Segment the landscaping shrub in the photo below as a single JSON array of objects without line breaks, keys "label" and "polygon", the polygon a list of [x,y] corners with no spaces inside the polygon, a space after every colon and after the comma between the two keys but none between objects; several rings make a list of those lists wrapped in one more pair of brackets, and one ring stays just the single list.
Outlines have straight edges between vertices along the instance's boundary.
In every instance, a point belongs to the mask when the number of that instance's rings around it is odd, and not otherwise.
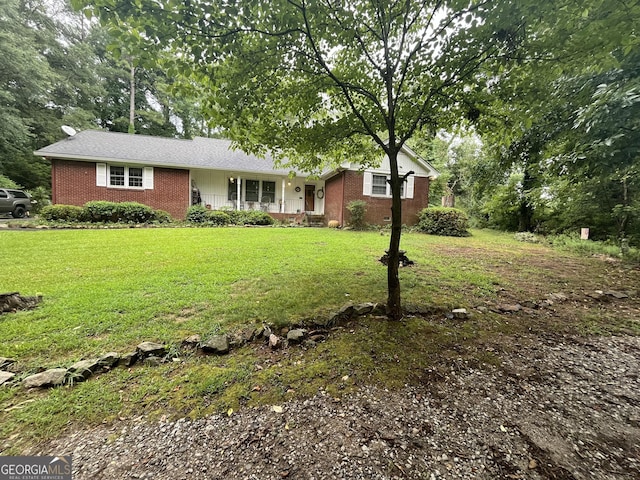
[{"label": "landscaping shrub", "polygon": [[103,201],[92,201],[85,204],[84,208],[87,220],[93,222],[117,222],[117,217],[116,211],[117,209],[117,204],[113,202]]},{"label": "landscaping shrub", "polygon": [[193,205],[187,210],[186,221],[194,223],[202,223],[206,222],[208,215],[210,211],[201,205]]},{"label": "landscaping shrub", "polygon": [[367,228],[367,224],[365,222],[365,218],[367,207],[367,203],[362,200],[355,200],[350,202],[347,206],[347,208],[350,212],[350,220],[349,225],[355,230],[364,230]]},{"label": "landscaping shrub", "polygon": [[32,205],[32,214],[41,212],[43,208],[51,204],[49,197],[49,191],[44,187],[40,186],[35,188],[28,191],[28,192],[31,197],[31,199],[36,202]]},{"label": "landscaping shrub", "polygon": [[228,209],[214,210],[209,210],[200,205],[196,205],[189,208],[185,219],[189,222],[198,224],[222,226],[227,225],[272,225],[276,222],[268,213],[258,210],[232,210]]},{"label": "landscaping shrub", "polygon": [[419,214],[419,222],[417,226],[419,231],[433,235],[454,236],[468,236],[468,216],[462,211],[454,208],[440,207],[430,207],[422,210]]},{"label": "landscaping shrub", "polygon": [[43,207],[40,213],[42,218],[48,221],[75,222],[80,222],[85,220],[85,211],[82,207],[69,205],[48,205]]},{"label": "landscaping shrub", "polygon": [[273,225],[276,221],[267,213],[262,211],[256,210],[250,210],[248,211],[234,211],[234,213],[231,217],[231,223],[238,225]]},{"label": "landscaping shrub", "polygon": [[154,219],[154,211],[151,207],[135,202],[122,202],[116,204],[114,211],[115,215],[115,221],[119,222],[136,224],[141,223],[146,223]]},{"label": "landscaping shrub", "polygon": [[231,222],[230,216],[226,212],[213,210],[208,212],[206,216],[206,223],[211,224],[218,226],[224,226],[230,224]]},{"label": "landscaping shrub", "polygon": [[163,210],[154,210],[154,216],[153,221],[157,222],[158,223],[171,223],[173,220],[172,216],[167,212]]}]

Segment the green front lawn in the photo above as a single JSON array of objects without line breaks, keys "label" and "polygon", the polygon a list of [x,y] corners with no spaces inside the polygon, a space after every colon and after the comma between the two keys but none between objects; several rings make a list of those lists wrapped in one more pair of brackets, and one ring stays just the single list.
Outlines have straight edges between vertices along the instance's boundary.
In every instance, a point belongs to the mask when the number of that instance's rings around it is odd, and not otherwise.
[{"label": "green front lawn", "polygon": [[[387,247],[388,236],[377,233],[344,232],[327,229],[241,228],[201,229],[144,229],[12,232],[0,232],[2,274],[0,278],[0,292],[18,291],[25,295],[43,294],[44,301],[37,310],[2,317],[0,356],[13,357],[47,366],[112,350],[130,349],[143,340],[173,343],[195,332],[204,335],[234,328],[239,325],[267,323],[282,326],[318,316],[326,316],[348,302],[384,302],[386,297],[386,269],[378,260]],[[447,302],[453,307],[463,298],[461,289],[491,293],[494,276],[460,259],[440,257],[437,250],[443,240],[421,235],[406,235],[403,247],[419,266],[401,271],[406,302],[430,305],[436,302]],[[467,244],[480,242],[475,239],[446,239],[447,244]]]},{"label": "green front lawn", "polygon": [[[65,365],[112,351],[127,353],[146,340],[173,345],[176,352],[181,340],[192,334],[208,335],[266,323],[277,329],[313,318],[327,318],[347,303],[384,302],[386,297],[386,269],[378,260],[388,245],[388,233],[298,228],[161,228],[153,229],[0,231],[0,293],[18,291],[23,295],[43,294],[44,300],[36,310],[0,315],[0,356],[15,358],[22,373]],[[84,383],[38,392],[27,392],[19,386],[0,388],[0,449],[0,453],[15,453],[64,429],[131,416],[164,414],[198,416],[245,405],[272,404],[297,396],[314,395],[320,388],[338,396],[364,383],[376,383],[392,388],[421,378],[428,367],[464,354],[480,363],[496,363],[495,349],[482,348],[483,343],[511,333],[554,330],[610,332],[638,328],[623,312],[593,312],[574,318],[503,316],[488,311],[463,321],[448,321],[442,312],[458,307],[469,308],[504,301],[540,300],[550,292],[599,288],[612,278],[632,284],[638,280],[611,275],[612,268],[621,268],[596,259],[584,259],[543,246],[515,242],[511,235],[476,230],[470,238],[435,237],[421,234],[404,234],[401,246],[417,265],[400,270],[404,304],[412,311],[436,312],[425,316],[408,316],[401,324],[368,317],[333,333],[315,348],[292,347],[275,353],[254,343],[221,357],[180,353],[182,361],[155,367],[137,366],[97,376]]]}]

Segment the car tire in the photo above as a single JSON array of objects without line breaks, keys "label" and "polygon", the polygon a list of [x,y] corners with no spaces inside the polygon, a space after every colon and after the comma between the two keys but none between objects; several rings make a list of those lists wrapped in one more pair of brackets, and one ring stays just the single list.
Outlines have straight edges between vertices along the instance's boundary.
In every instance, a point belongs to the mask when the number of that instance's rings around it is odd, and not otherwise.
[{"label": "car tire", "polygon": [[24,218],[26,213],[25,207],[19,206],[18,207],[17,206],[12,214],[12,216],[15,218]]}]

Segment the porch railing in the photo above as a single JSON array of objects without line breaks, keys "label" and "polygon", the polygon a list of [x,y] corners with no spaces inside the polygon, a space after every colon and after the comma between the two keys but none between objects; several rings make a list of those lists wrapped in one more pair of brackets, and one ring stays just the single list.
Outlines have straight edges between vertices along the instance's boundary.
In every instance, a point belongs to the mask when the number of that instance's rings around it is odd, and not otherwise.
[{"label": "porch railing", "polygon": [[[222,208],[227,209],[252,210],[259,210],[271,213],[277,213],[281,212],[281,201],[277,200],[273,202],[241,201],[238,207],[236,200],[229,200],[225,195],[205,194],[201,194],[202,204],[213,210],[218,210]],[[284,207],[284,213],[291,214],[300,213],[304,212],[304,200],[294,199],[289,200],[285,200]]]}]

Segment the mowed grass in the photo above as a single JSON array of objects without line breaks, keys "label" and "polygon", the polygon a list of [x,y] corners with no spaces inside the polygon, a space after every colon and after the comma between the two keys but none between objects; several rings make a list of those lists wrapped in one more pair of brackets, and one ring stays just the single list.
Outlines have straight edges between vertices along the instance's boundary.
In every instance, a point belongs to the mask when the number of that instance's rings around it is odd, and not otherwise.
[{"label": "mowed grass", "polygon": [[[24,295],[42,294],[44,300],[38,309],[2,317],[0,355],[47,366],[112,350],[130,349],[144,340],[173,343],[195,333],[203,335],[227,331],[237,326],[265,323],[283,326],[311,318],[326,316],[348,302],[384,302],[386,298],[386,269],[378,260],[388,246],[388,236],[377,233],[343,232],[327,229],[240,228],[207,229],[144,229],[13,232],[0,232],[2,274],[0,278],[0,292],[18,291]],[[430,305],[446,297],[453,303],[462,287],[490,292],[492,278],[472,265],[458,264],[438,255],[438,242],[425,235],[407,235],[404,247],[421,267],[401,271],[406,302]],[[449,238],[448,243],[461,242]]]},{"label": "mowed grass", "polygon": [[[574,287],[572,282],[610,276],[605,263],[514,241],[511,235],[479,230],[467,238],[436,237],[419,234],[404,234],[401,247],[417,265],[400,270],[403,302],[410,309],[439,312],[431,316],[409,316],[400,323],[365,317],[335,332],[314,348],[294,347],[275,352],[255,343],[218,358],[179,350],[180,341],[192,334],[207,336],[265,323],[277,329],[312,319],[325,319],[349,302],[386,302],[386,268],[379,261],[390,241],[387,233],[295,228],[135,229],[16,231],[0,231],[0,292],[18,291],[24,295],[43,294],[44,301],[34,310],[0,315],[0,356],[15,358],[22,375],[44,368],[63,366],[111,351],[126,353],[145,340],[168,344],[182,360],[153,367],[118,368],[82,383],[43,391],[26,391],[18,385],[0,388],[0,454],[14,454],[31,450],[36,444],[67,429],[140,416],[198,416],[247,406],[276,404],[291,398],[311,396],[322,390],[336,397],[371,382],[391,389],[424,378],[433,367],[464,356],[480,363],[500,363],[493,351],[481,345],[503,335],[549,327],[488,312],[463,321],[448,321],[441,312],[458,307],[468,308],[496,301],[504,290],[531,300],[531,296]],[[619,321],[627,329],[631,320]],[[603,320],[596,326],[606,332]]]}]

